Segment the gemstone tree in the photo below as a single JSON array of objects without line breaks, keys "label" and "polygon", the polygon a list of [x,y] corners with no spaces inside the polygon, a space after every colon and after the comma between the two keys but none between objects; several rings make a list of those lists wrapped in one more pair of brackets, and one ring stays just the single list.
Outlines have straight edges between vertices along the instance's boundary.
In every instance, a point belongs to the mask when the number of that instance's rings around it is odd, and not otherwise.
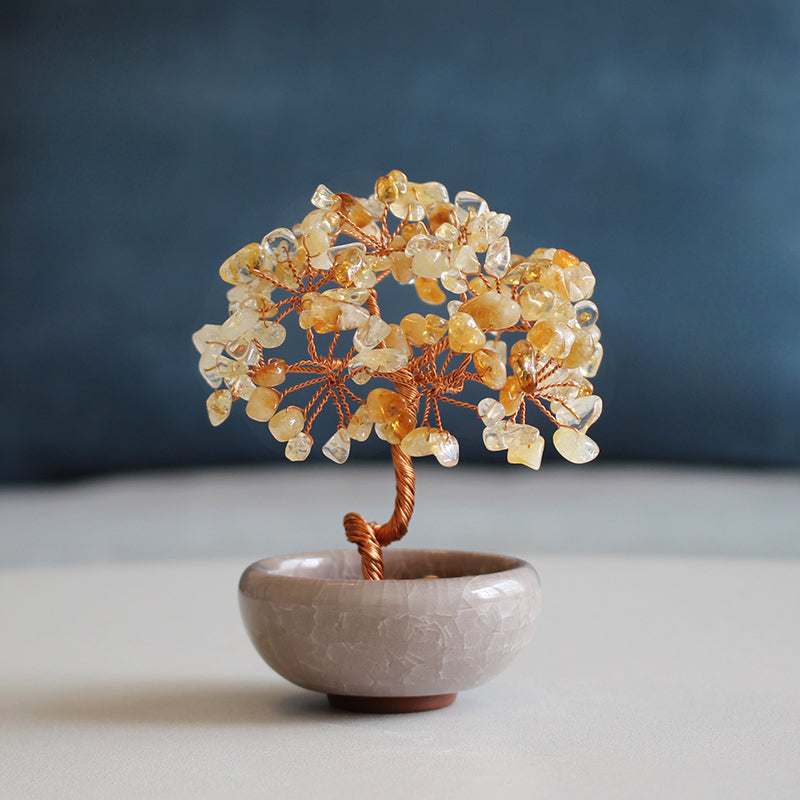
[{"label": "gemstone tree", "polygon": [[[229,318],[220,325],[204,325],[192,338],[200,354],[200,372],[214,391],[206,401],[211,424],[222,424],[236,400],[245,400],[247,416],[266,424],[291,461],[306,460],[313,447],[312,428],[322,408],[331,403],[339,422],[320,450],[339,465],[348,459],[352,441],[363,442],[373,433],[390,444],[397,486],[395,510],[387,524],[371,524],[353,512],[344,518],[347,537],[360,548],[364,578],[383,578],[382,548],[405,535],[414,504],[414,458],[432,455],[444,467],[457,465],[460,445],[443,423],[441,407],[448,404],[474,410],[484,426],[483,441],[489,451],[506,451],[508,462],[539,469],[545,442],[538,429],[527,423],[528,405],[534,406],[557,427],[552,440],[557,451],[571,463],[585,463],[598,456],[598,445],[585,433],[602,413],[602,402],[591,386],[603,356],[596,305],[590,300],[596,280],[587,264],[565,250],[539,248],[526,258],[513,253],[505,233],[510,217],[490,210],[486,201],[472,192],[460,191],[452,201],[441,182],[413,183],[398,169],[377,180],[372,195],[362,199],[319,186],[310,200],[315,208],[297,226],[272,230],[260,242],[246,245],[222,264],[219,275],[228,283]],[[409,313],[397,322],[382,319],[378,287],[388,277],[413,287],[422,303],[442,307],[438,313]],[[291,364],[269,353],[283,344],[291,318],[306,333],[308,357]],[[473,405],[456,397],[472,381],[497,394]],[[305,390],[310,397],[303,407],[291,403],[293,393]]]}]

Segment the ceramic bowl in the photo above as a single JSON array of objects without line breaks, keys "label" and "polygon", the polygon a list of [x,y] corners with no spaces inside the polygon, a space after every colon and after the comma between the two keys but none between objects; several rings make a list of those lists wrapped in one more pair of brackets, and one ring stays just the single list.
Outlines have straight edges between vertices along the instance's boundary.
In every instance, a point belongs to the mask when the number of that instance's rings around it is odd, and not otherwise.
[{"label": "ceramic bowl", "polygon": [[362,580],[359,555],[354,549],[275,557],[258,561],[246,569],[240,581],[240,608],[249,636],[263,659],[280,675],[299,686],[328,694],[332,705],[358,710],[386,712],[430,709],[451,704],[457,692],[482,684],[504,668],[531,639],[540,608],[540,584],[537,573],[529,563],[513,557],[466,552],[389,549],[384,551],[386,581]]}]

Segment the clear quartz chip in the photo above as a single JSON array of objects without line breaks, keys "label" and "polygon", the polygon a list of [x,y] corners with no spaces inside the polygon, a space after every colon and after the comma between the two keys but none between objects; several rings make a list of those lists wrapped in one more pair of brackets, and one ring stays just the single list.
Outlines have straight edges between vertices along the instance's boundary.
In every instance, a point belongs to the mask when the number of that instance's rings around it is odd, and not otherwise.
[{"label": "clear quartz chip", "polygon": [[503,405],[493,398],[484,398],[478,403],[477,410],[479,416],[486,427],[492,426],[503,419],[506,415]]},{"label": "clear quartz chip", "polygon": [[553,434],[553,442],[557,450],[566,460],[576,464],[584,464],[596,458],[599,453],[599,446],[585,434],[570,427],[561,427]]},{"label": "clear quartz chip", "polygon": [[350,438],[345,428],[339,428],[336,432],[324,445],[322,451],[325,456],[335,463],[341,464],[346,462],[349,456],[350,450]]},{"label": "clear quartz chip", "polygon": [[208,397],[206,404],[209,420],[213,426],[218,426],[228,418],[231,410],[233,399],[231,391],[226,389],[215,392]]},{"label": "clear quartz chip", "polygon": [[313,444],[313,440],[309,434],[302,432],[296,435],[287,441],[285,449],[285,457],[290,461],[297,462],[306,460],[311,450]]},{"label": "clear quartz chip", "polygon": [[455,436],[447,431],[441,430],[433,430],[430,435],[431,452],[440,464],[445,467],[452,467],[457,465],[459,458],[459,443]]}]

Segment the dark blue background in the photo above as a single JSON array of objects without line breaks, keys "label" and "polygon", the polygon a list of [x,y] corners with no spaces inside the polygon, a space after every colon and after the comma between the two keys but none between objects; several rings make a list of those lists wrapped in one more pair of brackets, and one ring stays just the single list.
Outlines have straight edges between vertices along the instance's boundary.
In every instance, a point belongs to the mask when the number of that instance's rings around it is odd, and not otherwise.
[{"label": "dark blue background", "polygon": [[[593,430],[604,459],[647,459],[758,464],[800,464],[800,225],[800,5],[792,0],[765,2],[661,0],[651,2],[339,3],[247,3],[6,2],[2,10],[2,224],[0,278],[2,480],[62,478],[122,469],[282,458],[280,447],[241,413],[217,430],[205,421],[205,389],[188,336],[203,323],[225,317],[224,288],[215,271],[225,256],[274,227],[299,221],[317,184],[365,195],[376,177],[397,166],[415,180],[442,180],[451,190],[472,189],[513,218],[509,233],[516,253],[551,244],[576,252],[596,270],[606,360],[596,383],[607,410]],[[485,458],[477,427],[459,433],[464,458]],[[377,442],[359,452],[386,456]]]}]

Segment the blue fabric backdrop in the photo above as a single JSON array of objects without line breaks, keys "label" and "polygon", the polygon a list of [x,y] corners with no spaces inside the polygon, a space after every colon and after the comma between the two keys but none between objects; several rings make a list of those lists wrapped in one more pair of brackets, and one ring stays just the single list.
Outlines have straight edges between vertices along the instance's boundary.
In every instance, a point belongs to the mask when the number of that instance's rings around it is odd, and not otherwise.
[{"label": "blue fabric backdrop", "polygon": [[[593,429],[604,459],[649,459],[752,464],[800,464],[800,235],[800,5],[792,0],[604,2],[384,3],[108,2],[5,2],[2,14],[2,204],[0,324],[2,369],[0,478],[10,480],[63,478],[120,469],[277,459],[283,449],[241,413],[217,430],[208,426],[190,333],[205,322],[225,319],[224,289],[215,272],[225,256],[274,227],[299,221],[318,182],[358,194],[368,193],[376,176],[398,167],[417,180],[441,180],[453,191],[470,188],[513,217],[509,233],[517,251],[555,244],[582,255],[596,270],[606,359],[595,385],[606,401],[605,416]],[[461,435],[463,458],[487,459],[475,427]],[[366,456],[382,453],[379,441],[360,448]]]}]

